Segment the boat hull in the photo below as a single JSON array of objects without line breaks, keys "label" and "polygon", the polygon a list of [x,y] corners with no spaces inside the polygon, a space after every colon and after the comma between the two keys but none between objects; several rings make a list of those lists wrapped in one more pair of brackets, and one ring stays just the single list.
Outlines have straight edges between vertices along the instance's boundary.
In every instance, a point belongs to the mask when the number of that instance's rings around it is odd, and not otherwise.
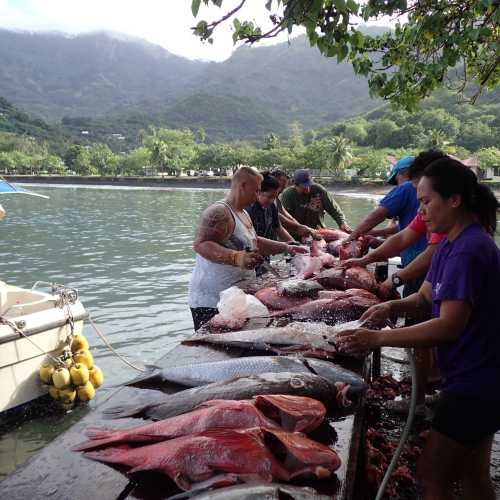
[{"label": "boat hull", "polygon": [[47,393],[47,389],[41,382],[39,378],[39,367],[50,360],[46,353],[56,356],[60,354],[61,350],[67,343],[68,338],[72,332],[68,319],[68,313],[73,317],[73,334],[80,334],[83,329],[83,321],[87,317],[87,313],[80,301],[59,308],[50,298],[50,294],[44,294],[47,300],[24,311],[19,307],[21,314],[6,314],[2,317],[17,325],[23,336],[6,324],[0,324],[0,378],[2,382],[0,386],[0,415],[22,406],[37,399]]}]

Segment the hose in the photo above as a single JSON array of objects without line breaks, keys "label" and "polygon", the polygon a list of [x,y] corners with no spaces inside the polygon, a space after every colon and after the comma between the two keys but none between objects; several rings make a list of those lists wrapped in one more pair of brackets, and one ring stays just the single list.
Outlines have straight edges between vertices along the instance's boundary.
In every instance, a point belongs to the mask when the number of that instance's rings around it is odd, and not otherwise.
[{"label": "hose", "polygon": [[408,437],[414,419],[417,397],[417,387],[416,366],[414,352],[410,349],[405,349],[409,361],[412,380],[412,387],[409,411],[407,420],[397,448],[388,467],[378,490],[375,500],[381,500],[388,482],[395,468]]}]

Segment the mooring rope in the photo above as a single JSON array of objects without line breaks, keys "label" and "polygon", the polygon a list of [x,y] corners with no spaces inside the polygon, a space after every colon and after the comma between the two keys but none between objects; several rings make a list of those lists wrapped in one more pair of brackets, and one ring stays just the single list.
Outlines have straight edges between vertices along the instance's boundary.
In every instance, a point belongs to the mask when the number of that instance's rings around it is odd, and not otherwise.
[{"label": "mooring rope", "polygon": [[101,339],[110,350],[123,362],[132,368],[138,371],[143,373],[147,371],[146,369],[140,368],[131,363],[120,354],[116,351],[106,338],[103,333],[99,330],[97,326],[90,316],[88,318],[90,323],[94,330]]}]

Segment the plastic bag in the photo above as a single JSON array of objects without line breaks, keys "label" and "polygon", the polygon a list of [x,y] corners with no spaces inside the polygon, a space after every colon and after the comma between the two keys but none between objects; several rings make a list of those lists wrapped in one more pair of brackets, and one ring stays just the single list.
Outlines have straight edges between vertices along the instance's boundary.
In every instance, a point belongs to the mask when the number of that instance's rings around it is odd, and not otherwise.
[{"label": "plastic bag", "polygon": [[242,290],[237,287],[231,287],[220,292],[220,299],[217,305],[218,310],[221,317],[226,320],[253,318],[254,317],[265,317],[269,315],[269,312],[266,306],[260,302],[257,298],[252,295],[245,294]]}]

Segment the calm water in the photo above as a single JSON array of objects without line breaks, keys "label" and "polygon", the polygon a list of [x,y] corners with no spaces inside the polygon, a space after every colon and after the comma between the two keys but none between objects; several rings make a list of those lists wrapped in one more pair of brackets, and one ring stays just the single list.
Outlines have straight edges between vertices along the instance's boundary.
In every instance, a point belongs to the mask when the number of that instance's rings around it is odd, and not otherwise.
[{"label": "calm water", "polygon": [[[192,332],[191,317],[186,303],[187,285],[195,257],[191,247],[198,216],[206,206],[224,196],[222,190],[164,190],[116,188],[48,187],[36,186],[36,191],[50,196],[50,200],[21,196],[3,197],[2,202],[9,216],[0,224],[0,279],[27,288],[38,280],[62,283],[79,289],[83,303],[114,347],[136,364],[153,363],[179,340]],[[56,418],[48,417],[28,421],[0,437],[0,479],[78,419],[84,410]],[[105,385],[98,392],[93,406],[109,393],[113,386],[133,377],[136,373],[113,355],[87,324],[84,333],[88,337],[96,363],[103,369],[106,379]],[[338,196],[338,200],[352,226],[377,204],[374,198]]]}]

